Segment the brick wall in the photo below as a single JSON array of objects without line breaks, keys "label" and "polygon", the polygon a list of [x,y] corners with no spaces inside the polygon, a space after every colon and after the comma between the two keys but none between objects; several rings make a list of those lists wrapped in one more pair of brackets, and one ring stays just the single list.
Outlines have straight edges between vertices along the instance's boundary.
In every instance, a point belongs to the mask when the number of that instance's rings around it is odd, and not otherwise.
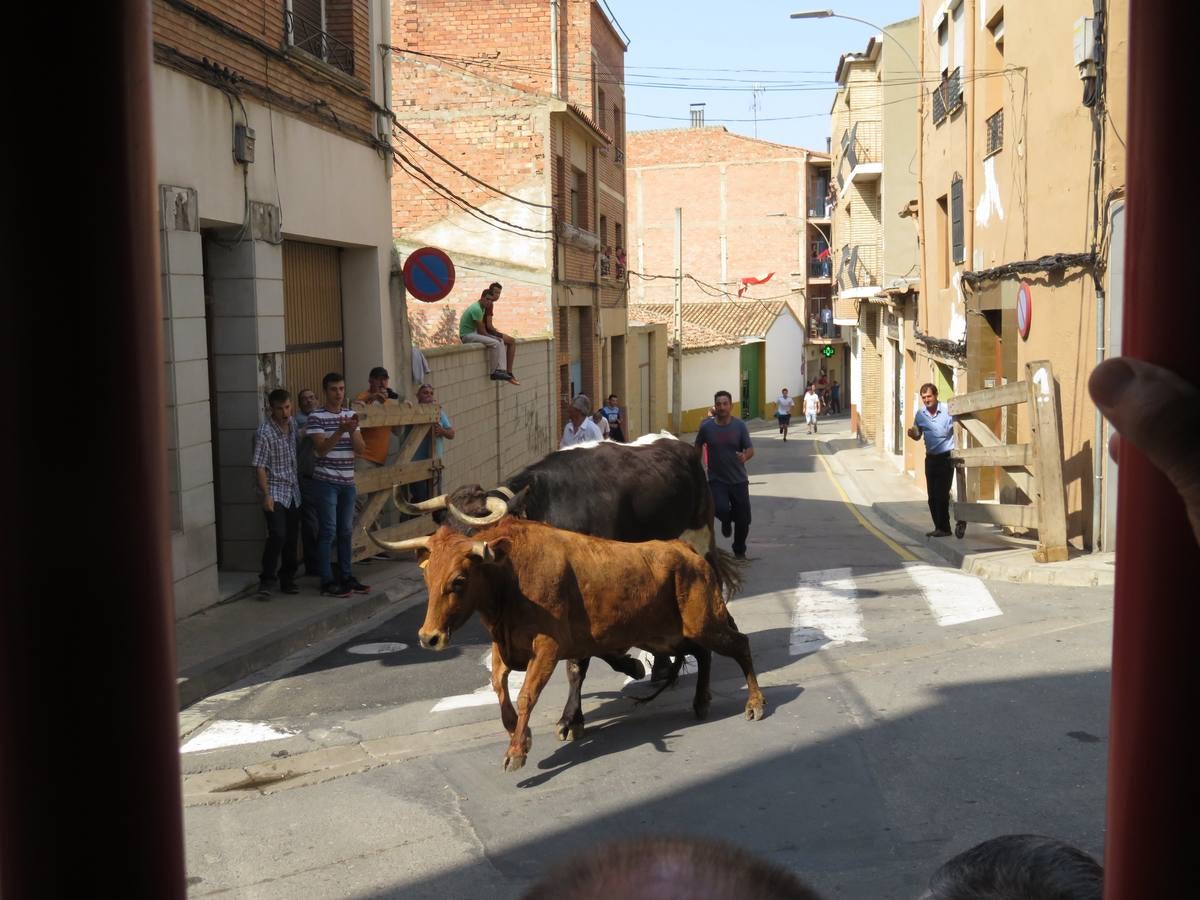
[{"label": "brick wall", "polygon": [[445,444],[443,487],[447,490],[475,482],[489,488],[557,447],[560,435],[555,431],[556,401],[554,354],[552,342],[544,340],[521,341],[519,345],[515,367],[520,386],[489,381],[483,348],[459,345],[431,350],[426,353],[432,370],[430,377],[438,401],[454,423],[456,439]]},{"label": "brick wall", "polygon": [[[340,131],[330,112],[342,123],[375,134],[375,116],[370,107],[372,58],[369,43],[369,0],[349,0],[330,4],[339,39],[345,39],[354,49],[354,77],[291,50],[287,60],[215,27],[163,0],[154,0],[152,10],[153,39],[156,43],[198,60],[204,58],[230,69],[254,84],[290,98],[310,108],[318,101],[323,103],[324,113],[287,110],[330,131]],[[192,0],[202,17],[205,13],[273,51],[285,46],[284,3],[265,0]],[[183,59],[160,50],[156,60],[189,71]]]},{"label": "brick wall", "polygon": [[861,437],[871,443],[882,441],[882,366],[880,342],[886,339],[879,336],[879,307],[861,300],[860,317],[860,331],[861,397],[862,403],[859,426]]}]

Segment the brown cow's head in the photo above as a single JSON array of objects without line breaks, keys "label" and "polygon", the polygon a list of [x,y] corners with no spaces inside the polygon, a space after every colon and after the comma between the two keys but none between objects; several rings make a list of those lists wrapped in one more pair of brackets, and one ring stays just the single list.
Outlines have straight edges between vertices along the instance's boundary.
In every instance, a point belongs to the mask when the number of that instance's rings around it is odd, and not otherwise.
[{"label": "brown cow's head", "polygon": [[442,650],[448,646],[453,633],[460,629],[477,609],[489,606],[495,579],[499,574],[492,564],[506,556],[508,544],[506,539],[488,542],[473,539],[444,526],[431,536],[398,542],[375,542],[392,551],[414,549],[424,573],[428,593],[427,614],[418,634],[422,648]]}]

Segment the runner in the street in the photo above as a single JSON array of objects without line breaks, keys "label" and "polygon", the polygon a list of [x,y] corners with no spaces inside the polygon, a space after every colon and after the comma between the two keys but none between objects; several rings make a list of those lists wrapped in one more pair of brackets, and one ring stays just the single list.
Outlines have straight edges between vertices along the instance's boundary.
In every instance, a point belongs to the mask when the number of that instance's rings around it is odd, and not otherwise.
[{"label": "runner in the street", "polygon": [[781,388],[781,394],[776,401],[777,408],[776,415],[778,420],[780,433],[786,443],[791,414],[791,411],[795,403],[795,399],[789,395],[789,391],[787,387]]},{"label": "runner in the street", "polygon": [[821,408],[821,401],[815,390],[814,385],[809,384],[803,399],[803,409],[808,429],[807,433],[810,434],[816,433],[818,429],[817,418]]},{"label": "runner in the street", "polygon": [[715,514],[722,524],[722,534],[727,537],[733,535],[732,550],[737,559],[746,559],[746,541],[751,520],[748,477],[744,465],[755,453],[747,427],[743,421],[732,417],[732,397],[728,391],[718,391],[714,397],[714,417],[705,420],[700,427],[695,444],[707,451],[708,479],[715,506]]}]

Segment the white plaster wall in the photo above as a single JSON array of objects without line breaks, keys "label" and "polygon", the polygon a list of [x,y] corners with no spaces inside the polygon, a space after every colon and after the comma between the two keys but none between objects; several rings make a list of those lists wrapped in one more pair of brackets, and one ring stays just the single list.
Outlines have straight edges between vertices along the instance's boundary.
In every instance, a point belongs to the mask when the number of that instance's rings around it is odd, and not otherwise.
[{"label": "white plaster wall", "polygon": [[[682,406],[684,410],[711,407],[716,390],[727,390],[737,403],[740,393],[740,347],[734,346],[710,351],[696,352],[685,352],[683,360]],[[668,398],[673,397],[673,364],[668,355],[666,362],[668,375],[667,380]]]},{"label": "white plaster wall", "polygon": [[780,388],[786,386],[792,396],[801,396],[804,388],[804,331],[791,313],[785,308],[768,331],[766,338],[766,370],[765,401],[767,415],[774,413],[774,401],[779,396]]}]

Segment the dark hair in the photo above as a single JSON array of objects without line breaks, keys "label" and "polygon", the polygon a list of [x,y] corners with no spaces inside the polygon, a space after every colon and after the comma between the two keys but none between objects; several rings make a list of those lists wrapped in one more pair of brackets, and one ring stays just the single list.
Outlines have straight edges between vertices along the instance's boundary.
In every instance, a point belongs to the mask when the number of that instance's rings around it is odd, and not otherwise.
[{"label": "dark hair", "polygon": [[331,371],[324,376],[322,380],[322,384],[323,390],[328,389],[329,386],[338,382],[345,382],[344,376],[340,373]]},{"label": "dark hair", "polygon": [[1102,900],[1103,869],[1098,862],[1082,851],[1057,839],[1032,834],[1015,834],[996,837],[972,847],[943,864],[931,877],[928,890],[921,900]]},{"label": "dark hair", "polygon": [[732,404],[732,396],[729,391],[724,390],[720,390],[714,393],[714,404],[716,403],[717,399],[723,396],[730,400]]},{"label": "dark hair", "polygon": [[481,291],[480,298],[478,298],[482,301],[493,297],[492,289],[489,287]]},{"label": "dark hair", "polygon": [[306,392],[311,392],[316,398],[316,393],[312,388],[305,387],[298,392],[298,396]]},{"label": "dark hair", "polygon": [[610,393],[606,399],[608,400],[617,399],[618,395],[614,393]]},{"label": "dark hair", "polygon": [[381,366],[375,366],[369,373],[369,378],[374,379],[378,378],[391,379],[387,369]]},{"label": "dark hair", "polygon": [[730,844],[705,838],[651,838],[643,837],[585,849],[547,873],[523,895],[523,900],[549,900],[567,894],[579,900],[597,900],[610,897],[643,898],[662,896],[670,889],[670,896],[701,895],[709,900],[821,900],[815,892],[789,871]]},{"label": "dark hair", "polygon": [[938,389],[933,383],[926,383],[921,385],[918,393],[921,394],[930,391],[935,397],[938,396]]},{"label": "dark hair", "polygon": [[498,282],[494,282],[489,285],[489,291],[496,290],[503,290],[503,285]]},{"label": "dark hair", "polygon": [[272,407],[278,406],[290,400],[290,393],[285,389],[281,388],[277,388],[268,393],[268,404]]}]

